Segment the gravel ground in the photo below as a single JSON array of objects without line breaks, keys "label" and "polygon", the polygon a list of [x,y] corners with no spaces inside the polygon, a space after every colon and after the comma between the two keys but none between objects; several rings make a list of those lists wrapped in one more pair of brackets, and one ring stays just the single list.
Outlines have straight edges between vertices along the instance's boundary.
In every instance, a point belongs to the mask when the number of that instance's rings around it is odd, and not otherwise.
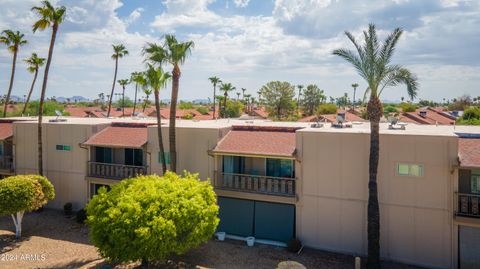
[{"label": "gravel ground", "polygon": [[[10,217],[0,217],[0,268],[109,268],[88,240],[88,230],[84,225],[78,224],[71,218],[67,218],[59,211],[45,209],[41,212],[26,214],[23,221],[23,235],[20,241],[15,240],[13,223]],[[229,240],[222,242],[212,240],[206,244],[180,257],[176,257],[166,265],[157,265],[151,267],[168,268],[226,268],[230,269],[243,268],[275,268],[280,261],[293,260],[299,262],[309,268],[353,268],[354,257],[305,248],[300,255],[290,253],[282,248],[260,245],[250,248],[243,242]],[[395,269],[417,268],[397,264],[385,263],[383,267]],[[139,262],[126,265],[115,266],[115,268],[126,269],[139,267]]]}]

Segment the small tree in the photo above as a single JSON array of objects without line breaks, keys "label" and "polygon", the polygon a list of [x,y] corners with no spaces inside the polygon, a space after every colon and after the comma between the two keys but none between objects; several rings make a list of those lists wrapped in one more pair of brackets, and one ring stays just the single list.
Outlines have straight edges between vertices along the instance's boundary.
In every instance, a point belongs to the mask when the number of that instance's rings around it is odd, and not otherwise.
[{"label": "small tree", "polygon": [[21,238],[21,226],[24,213],[38,209],[45,205],[48,201],[54,199],[55,194],[53,185],[45,177],[37,175],[19,175],[8,177],[0,181],[0,215],[11,215],[16,229],[16,238]]},{"label": "small tree", "polygon": [[271,114],[278,119],[285,118],[292,114],[295,110],[295,104],[294,100],[295,92],[295,87],[288,82],[273,81],[269,82],[260,89],[261,95],[264,101],[270,116]]},{"label": "small tree", "polygon": [[210,239],[219,223],[216,196],[210,183],[200,181],[197,175],[187,173],[182,177],[170,172],[161,177],[156,175],[140,176],[122,181],[108,191],[103,187],[87,206],[87,223],[90,228],[90,238],[101,254],[115,262],[123,262],[141,260],[143,264],[153,261],[164,261],[174,254],[180,255],[192,248],[196,247]]},{"label": "small tree", "polygon": [[304,114],[308,116],[315,114],[315,110],[320,104],[325,102],[326,98],[325,94],[324,96],[324,91],[319,89],[317,85],[311,84],[306,87],[306,88],[303,92],[302,98],[300,100],[300,104],[302,108]]}]

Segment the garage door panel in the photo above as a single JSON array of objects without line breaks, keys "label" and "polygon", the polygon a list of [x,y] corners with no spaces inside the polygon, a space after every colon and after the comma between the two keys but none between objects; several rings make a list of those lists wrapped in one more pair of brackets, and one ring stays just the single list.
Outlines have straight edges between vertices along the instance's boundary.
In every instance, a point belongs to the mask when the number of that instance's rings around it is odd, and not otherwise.
[{"label": "garage door panel", "polygon": [[219,213],[220,222],[217,228],[217,231],[221,231],[229,234],[241,236],[249,236],[253,235],[254,209],[254,201],[222,197],[218,197]]},{"label": "garage door panel", "polygon": [[463,226],[459,226],[459,239],[460,269],[476,269],[480,268],[480,228],[476,228]]},{"label": "garage door panel", "polygon": [[254,229],[256,238],[287,242],[289,240],[294,237],[295,209],[293,205],[263,202],[256,201],[255,204],[255,224]]}]

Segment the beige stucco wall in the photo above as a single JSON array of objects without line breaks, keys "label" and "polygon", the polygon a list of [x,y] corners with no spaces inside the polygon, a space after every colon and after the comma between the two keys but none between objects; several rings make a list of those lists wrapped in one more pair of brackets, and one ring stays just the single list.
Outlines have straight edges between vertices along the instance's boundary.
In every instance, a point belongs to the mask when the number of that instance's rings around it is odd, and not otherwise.
[{"label": "beige stucco wall", "polygon": [[[63,123],[49,123],[47,122],[43,124],[44,175],[51,181],[55,188],[56,197],[46,206],[56,208],[63,208],[64,203],[72,202],[75,210],[84,206],[87,201],[87,184],[85,178],[87,170],[88,152],[87,148],[83,148],[79,145],[84,142],[94,133],[104,128],[106,125],[67,124]],[[15,160],[17,174],[37,173],[38,148],[37,139],[37,124],[32,122],[14,122],[14,143],[16,155]],[[60,151],[56,150],[56,145],[71,145],[71,151]]]},{"label": "beige stucco wall", "polygon": [[[177,151],[177,173],[183,173],[184,169],[192,173],[199,173],[200,179],[205,180],[209,178],[213,180],[215,168],[215,161],[213,157],[208,155],[208,151],[213,149],[217,143],[226,132],[221,128],[197,128],[177,127],[176,131]],[[158,161],[158,154],[159,150],[157,130],[157,126],[148,126],[148,133],[147,157],[150,167],[150,173],[162,174],[161,165]],[[162,133],[165,150],[167,153],[169,150],[168,127],[162,127]]]},{"label": "beige stucco wall", "polygon": [[[454,175],[450,173],[457,156],[457,138],[452,136],[390,135],[383,134],[381,137],[378,182],[381,217],[381,253],[384,259],[388,259],[431,267],[446,268],[452,267],[452,239],[453,219],[452,198],[453,194],[452,185]],[[367,215],[369,136],[361,133],[336,133],[305,131],[298,131],[297,136],[297,150],[299,161],[296,165],[298,182],[297,223],[297,236],[307,245],[312,247],[361,255],[365,255],[367,247]],[[424,168],[424,176],[416,178],[396,175],[396,166],[398,162],[422,164]]]}]

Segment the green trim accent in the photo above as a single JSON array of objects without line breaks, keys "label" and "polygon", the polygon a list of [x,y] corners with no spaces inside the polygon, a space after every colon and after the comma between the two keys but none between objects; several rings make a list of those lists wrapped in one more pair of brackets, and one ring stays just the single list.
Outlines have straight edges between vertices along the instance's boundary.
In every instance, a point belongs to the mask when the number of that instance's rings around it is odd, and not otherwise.
[{"label": "green trim accent", "polygon": [[69,145],[56,145],[56,150],[61,151],[71,151],[71,146]]}]

